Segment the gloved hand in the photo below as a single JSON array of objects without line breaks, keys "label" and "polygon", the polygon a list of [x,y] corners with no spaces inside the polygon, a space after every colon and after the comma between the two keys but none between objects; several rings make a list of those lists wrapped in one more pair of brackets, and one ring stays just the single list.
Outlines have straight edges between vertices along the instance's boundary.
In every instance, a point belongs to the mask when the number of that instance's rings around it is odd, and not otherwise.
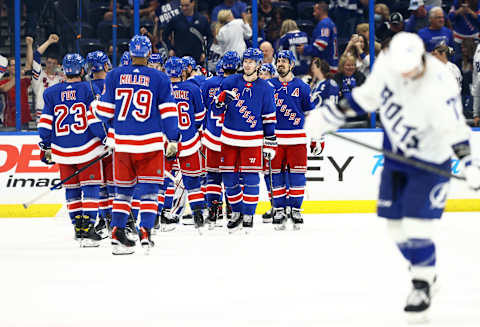
[{"label": "gloved hand", "polygon": [[114,148],[111,143],[112,143],[111,140],[109,140],[108,136],[105,136],[102,141],[102,143],[105,147],[105,149],[109,154],[107,155],[109,155],[113,154],[114,150]]},{"label": "gloved hand", "polygon": [[176,157],[178,150],[178,143],[175,141],[169,141],[167,145],[166,152],[165,152],[167,160],[168,159],[173,159]]},{"label": "gloved hand", "polygon": [[477,162],[474,161],[470,155],[468,155],[461,160],[461,163],[464,171],[464,175],[466,179],[466,181],[469,187],[476,191],[480,190],[480,167]]},{"label": "gloved hand", "polygon": [[276,149],[278,145],[277,143],[276,136],[266,136],[264,137],[263,146],[263,154],[266,159],[273,160],[273,157],[274,159],[276,153]]},{"label": "gloved hand", "polygon": [[0,55],[0,78],[2,77],[7,70],[8,64],[8,59],[5,57]]},{"label": "gloved hand", "polygon": [[215,103],[217,108],[223,108],[227,105],[232,101],[236,99],[236,92],[229,90],[225,90],[221,92],[215,98]]},{"label": "gloved hand", "polygon": [[311,153],[313,156],[318,156],[323,152],[325,144],[325,140],[323,135],[321,138],[317,139],[312,139],[310,143],[310,147]]},{"label": "gloved hand", "polygon": [[42,142],[39,143],[40,151],[40,160],[44,163],[48,165],[52,165],[56,163],[52,160],[51,148],[44,143]]},{"label": "gloved hand", "polygon": [[337,105],[331,102],[329,102],[311,111],[307,117],[305,123],[305,129],[309,134],[312,139],[319,139],[326,133],[331,131],[335,131],[342,126],[345,122],[345,115],[338,109]]}]

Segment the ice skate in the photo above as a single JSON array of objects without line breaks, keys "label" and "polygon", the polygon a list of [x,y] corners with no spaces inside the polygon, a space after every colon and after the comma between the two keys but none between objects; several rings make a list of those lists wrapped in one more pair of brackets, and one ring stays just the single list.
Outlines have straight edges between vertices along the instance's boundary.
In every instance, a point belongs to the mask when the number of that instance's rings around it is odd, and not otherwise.
[{"label": "ice skate", "polygon": [[293,229],[296,230],[300,230],[300,229],[304,222],[301,212],[301,209],[293,208],[291,210],[290,218],[291,217],[293,225]]},{"label": "ice skate", "polygon": [[83,231],[82,226],[83,222],[83,218],[81,215],[77,215],[75,218],[74,233],[74,240],[78,241],[80,242],[83,238]]},{"label": "ice skate", "polygon": [[407,316],[407,321],[410,323],[423,323],[428,321],[428,312],[430,307],[431,301],[431,287],[428,282],[423,280],[413,279],[412,282],[413,286],[412,290],[407,298],[407,302],[404,311]]},{"label": "ice skate", "polygon": [[160,227],[160,216],[162,215],[157,213],[157,215],[155,219],[154,226],[151,230],[152,235],[156,235],[160,229],[161,225]]},{"label": "ice skate", "polygon": [[282,231],[286,229],[286,225],[287,217],[285,213],[285,209],[283,208],[274,208],[273,213],[274,211],[274,214],[272,224],[274,225],[274,229],[278,231]]},{"label": "ice skate", "polygon": [[232,212],[232,216],[229,220],[227,224],[227,228],[230,234],[232,234],[238,230],[242,227],[243,217],[239,212]]},{"label": "ice skate", "polygon": [[216,226],[217,227],[223,227],[223,226],[225,219],[225,215],[224,211],[223,204],[224,203],[220,202],[218,204],[217,218],[215,227]]},{"label": "ice skate", "polygon": [[193,216],[192,214],[185,214],[184,216],[183,214],[182,220],[182,224],[185,225],[194,225]]},{"label": "ice skate", "polygon": [[272,223],[273,219],[272,213],[272,209],[270,209],[262,215],[263,223]]},{"label": "ice skate", "polygon": [[215,228],[217,219],[219,215],[219,210],[223,209],[222,208],[219,204],[219,203],[215,201],[211,204],[213,205],[209,208],[208,209],[208,216],[206,220],[208,227],[209,230],[213,230]]},{"label": "ice skate", "polygon": [[133,241],[136,241],[138,238],[138,234],[136,226],[136,222],[131,212],[127,222],[125,230],[126,232],[127,237]]},{"label": "ice skate", "polygon": [[140,227],[139,231],[140,235],[140,242],[143,249],[145,250],[145,254],[148,255],[149,255],[151,248],[155,247],[154,246],[154,242],[151,239],[151,230],[144,227]]},{"label": "ice skate", "polygon": [[242,226],[244,229],[246,234],[249,234],[251,231],[253,227],[253,215],[244,215],[243,218]]},{"label": "ice skate", "polygon": [[88,217],[84,218],[83,233],[83,238],[80,244],[80,247],[99,247],[102,239],[101,235],[98,234],[95,230],[94,224],[90,222]]},{"label": "ice skate", "polygon": [[104,239],[108,237],[109,233],[107,226],[107,223],[105,218],[101,217],[95,227],[95,232],[99,235],[100,235],[102,239]]},{"label": "ice skate", "polygon": [[116,255],[120,255],[131,254],[135,252],[135,242],[128,238],[127,239],[125,228],[119,228],[115,226],[112,230],[112,238],[111,242],[112,248],[112,254]]},{"label": "ice skate", "polygon": [[171,210],[169,209],[163,209],[161,213],[160,221],[161,225],[161,230],[162,232],[166,232],[173,231],[176,227],[177,221],[172,216]]},{"label": "ice skate", "polygon": [[195,208],[193,212],[193,218],[195,226],[201,236],[202,233],[202,228],[204,225],[203,209]]}]

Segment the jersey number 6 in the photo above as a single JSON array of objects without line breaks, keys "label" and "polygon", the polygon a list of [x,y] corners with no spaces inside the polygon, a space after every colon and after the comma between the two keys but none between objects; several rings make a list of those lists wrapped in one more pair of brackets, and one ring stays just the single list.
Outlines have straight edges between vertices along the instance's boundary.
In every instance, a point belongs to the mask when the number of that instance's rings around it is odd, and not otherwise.
[{"label": "jersey number 6", "polygon": [[145,89],[141,89],[135,92],[132,88],[117,88],[115,95],[115,100],[122,100],[122,105],[118,116],[118,120],[122,121],[126,120],[132,101],[135,108],[132,112],[132,115],[134,119],[140,122],[143,122],[149,118],[151,113],[152,91]]},{"label": "jersey number 6", "polygon": [[189,108],[189,104],[186,102],[179,102],[178,104],[177,102],[178,114],[178,121],[180,129],[187,129],[190,127],[191,123],[190,117],[188,112]]}]

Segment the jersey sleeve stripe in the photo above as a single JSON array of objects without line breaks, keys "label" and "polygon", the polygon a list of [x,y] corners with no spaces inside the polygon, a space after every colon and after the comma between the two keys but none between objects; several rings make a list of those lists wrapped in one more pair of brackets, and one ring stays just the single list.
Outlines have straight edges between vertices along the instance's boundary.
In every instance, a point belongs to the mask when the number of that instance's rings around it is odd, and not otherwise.
[{"label": "jersey sleeve stripe", "polygon": [[329,44],[322,40],[317,40],[312,44],[317,48],[318,48],[319,51],[321,51],[325,50],[328,45]]},{"label": "jersey sleeve stripe", "polygon": [[206,110],[201,111],[203,112],[197,113],[195,115],[195,120],[197,121],[201,121],[205,118],[206,112]]},{"label": "jersey sleeve stripe", "polygon": [[108,118],[112,118],[114,116],[115,110],[115,106],[114,104],[101,101],[99,101],[94,109],[99,114],[97,115],[103,116]]}]

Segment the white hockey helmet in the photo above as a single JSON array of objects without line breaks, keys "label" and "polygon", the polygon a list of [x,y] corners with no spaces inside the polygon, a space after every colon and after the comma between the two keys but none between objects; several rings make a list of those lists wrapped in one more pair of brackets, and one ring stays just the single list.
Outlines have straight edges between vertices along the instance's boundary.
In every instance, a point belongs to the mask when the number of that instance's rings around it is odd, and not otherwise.
[{"label": "white hockey helmet", "polygon": [[422,57],[425,53],[425,47],[421,38],[416,34],[405,32],[400,32],[393,37],[389,45],[389,49],[388,50],[391,61],[392,69],[400,74],[409,72],[417,67],[421,67],[422,61]]}]

